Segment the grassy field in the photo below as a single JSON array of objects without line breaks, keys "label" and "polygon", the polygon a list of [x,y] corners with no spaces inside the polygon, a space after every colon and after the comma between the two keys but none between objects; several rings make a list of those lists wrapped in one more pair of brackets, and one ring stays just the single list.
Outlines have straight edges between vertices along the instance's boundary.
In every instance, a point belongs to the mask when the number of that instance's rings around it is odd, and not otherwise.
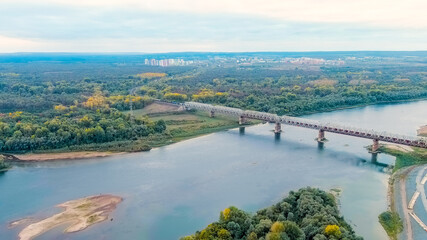
[{"label": "grassy field", "polygon": [[403,224],[398,214],[394,212],[386,211],[379,215],[379,221],[387,233],[391,240],[398,240],[397,235],[401,232],[403,231]]},{"label": "grassy field", "polygon": [[165,135],[151,136],[146,141],[147,145],[154,147],[162,146],[187,139],[215,132],[238,127],[238,119],[235,119],[219,115],[213,118],[209,117],[207,113],[190,111],[179,111],[178,107],[159,103],[154,103],[142,109],[136,110],[133,112],[136,117],[147,116],[152,120],[159,120],[161,119],[165,121],[167,128],[167,132]]},{"label": "grassy field", "polygon": [[[142,109],[132,111],[136,117],[143,116],[147,116],[152,120],[158,120],[163,119],[167,126],[165,134],[154,134],[144,137],[136,139],[132,139],[102,143],[96,143],[70,146],[64,148],[45,150],[39,150],[28,153],[26,152],[15,152],[15,154],[34,154],[57,153],[62,153],[75,152],[76,156],[87,151],[94,152],[104,152],[108,153],[123,152],[131,152],[148,151],[154,147],[160,147],[187,139],[207,134],[234,128],[239,127],[238,120],[219,115],[214,118],[209,117],[207,113],[188,111],[180,111],[177,106],[168,104],[154,103]],[[123,113],[129,113],[128,110]]]},{"label": "grassy field", "polygon": [[425,149],[413,147],[413,151],[404,151],[392,148],[385,146],[381,146],[379,150],[382,152],[396,157],[395,166],[393,171],[397,171],[397,170],[408,166],[422,164],[427,163],[427,150]]}]

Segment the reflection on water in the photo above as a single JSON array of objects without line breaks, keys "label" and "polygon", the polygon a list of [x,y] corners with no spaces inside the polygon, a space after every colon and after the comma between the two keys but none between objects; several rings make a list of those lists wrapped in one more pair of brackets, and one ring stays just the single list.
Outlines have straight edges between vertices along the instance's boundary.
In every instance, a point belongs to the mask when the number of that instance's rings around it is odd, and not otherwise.
[{"label": "reflection on water", "polygon": [[275,133],[274,136],[275,143],[280,143],[281,139],[281,133]]},{"label": "reflection on water", "polygon": [[[323,189],[342,188],[341,211],[345,217],[365,239],[387,239],[386,235],[377,219],[378,214],[387,209],[386,196],[387,192],[388,164],[393,164],[395,158],[383,154],[371,155],[365,148],[372,141],[340,135],[327,133],[328,143],[319,143],[313,139],[317,136],[317,131],[283,125],[283,132],[278,139],[272,131],[274,124],[261,124],[256,126],[239,128],[185,141],[146,152],[121,155],[100,159],[76,160],[33,163],[21,163],[5,174],[0,174],[0,239],[15,239],[19,229],[6,229],[9,221],[52,209],[54,205],[69,200],[102,193],[109,193],[121,196],[125,198],[113,214],[114,221],[101,223],[79,233],[67,234],[67,239],[177,239],[181,236],[193,233],[217,219],[220,210],[231,205],[253,212],[260,208],[268,206],[279,200],[292,190],[307,186],[319,187]],[[425,101],[391,106],[377,106],[311,115],[310,118],[337,121],[345,119],[347,123],[359,126],[368,125],[372,127],[393,125],[393,132],[408,134],[410,128],[415,130],[427,116],[427,112],[414,111],[427,106]],[[54,231],[37,239],[61,239],[61,233]],[[377,119],[388,120],[381,124]],[[408,127],[407,118],[412,126]]]},{"label": "reflection on water", "polygon": [[318,150],[321,151],[324,149],[324,142],[320,142],[319,140],[318,145]]}]

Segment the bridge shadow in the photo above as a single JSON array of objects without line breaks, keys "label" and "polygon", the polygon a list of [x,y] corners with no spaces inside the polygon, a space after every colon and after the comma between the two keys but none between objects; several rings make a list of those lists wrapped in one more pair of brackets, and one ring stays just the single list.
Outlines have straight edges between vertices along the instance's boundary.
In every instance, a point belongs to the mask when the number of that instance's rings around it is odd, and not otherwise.
[{"label": "bridge shadow", "polygon": [[324,147],[324,142],[318,142],[317,147],[318,151],[320,152],[324,150],[325,146]]},{"label": "bridge shadow", "polygon": [[245,135],[245,127],[239,127],[239,133],[241,136]]},{"label": "bridge shadow", "polygon": [[[340,151],[335,149],[327,148],[327,144],[324,142],[320,142],[313,140],[313,143],[296,141],[292,139],[287,138],[281,134],[262,135],[249,133],[245,131],[244,127],[240,127],[238,132],[239,136],[246,138],[250,138],[252,140],[261,142],[269,142],[273,141],[274,145],[280,146],[282,145],[286,147],[291,150],[299,150],[308,149],[317,150],[318,153],[332,158],[347,159],[355,165],[360,166],[370,166],[375,168],[382,173],[384,169],[390,166],[389,164],[378,162],[378,153],[374,154],[367,158],[361,157],[351,152],[344,151]],[[337,155],[344,155],[341,157],[337,157]]]},{"label": "bridge shadow", "polygon": [[274,140],[275,144],[279,144],[281,141],[281,134],[279,133],[275,133],[274,136]]}]

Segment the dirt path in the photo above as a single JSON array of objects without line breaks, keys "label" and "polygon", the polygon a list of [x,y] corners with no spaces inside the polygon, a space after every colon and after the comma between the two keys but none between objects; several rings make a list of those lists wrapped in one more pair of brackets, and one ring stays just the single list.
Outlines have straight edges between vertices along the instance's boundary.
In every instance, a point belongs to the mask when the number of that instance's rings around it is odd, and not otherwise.
[{"label": "dirt path", "polygon": [[399,191],[401,198],[401,207],[404,214],[404,229],[406,230],[407,240],[413,240],[413,232],[411,223],[411,219],[409,214],[409,210],[407,208],[408,204],[407,200],[406,185],[406,181],[407,175],[416,167],[414,166],[405,170],[400,174],[399,185]]}]

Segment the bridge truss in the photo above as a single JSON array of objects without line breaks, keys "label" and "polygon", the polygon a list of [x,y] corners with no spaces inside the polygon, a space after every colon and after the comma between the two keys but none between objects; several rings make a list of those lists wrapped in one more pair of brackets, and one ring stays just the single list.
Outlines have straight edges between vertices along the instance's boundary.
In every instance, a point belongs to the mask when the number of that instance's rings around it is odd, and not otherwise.
[{"label": "bridge truss", "polygon": [[278,124],[278,123],[300,127],[314,129],[323,132],[329,132],[374,140],[374,143],[380,141],[423,148],[427,148],[427,138],[401,135],[387,132],[383,132],[358,128],[331,123],[327,123],[309,119],[286,116],[279,116],[275,114],[240,109],[194,102],[186,102],[182,105],[188,110],[193,109],[208,112],[213,116],[215,114],[220,114],[230,116],[260,120]]}]

